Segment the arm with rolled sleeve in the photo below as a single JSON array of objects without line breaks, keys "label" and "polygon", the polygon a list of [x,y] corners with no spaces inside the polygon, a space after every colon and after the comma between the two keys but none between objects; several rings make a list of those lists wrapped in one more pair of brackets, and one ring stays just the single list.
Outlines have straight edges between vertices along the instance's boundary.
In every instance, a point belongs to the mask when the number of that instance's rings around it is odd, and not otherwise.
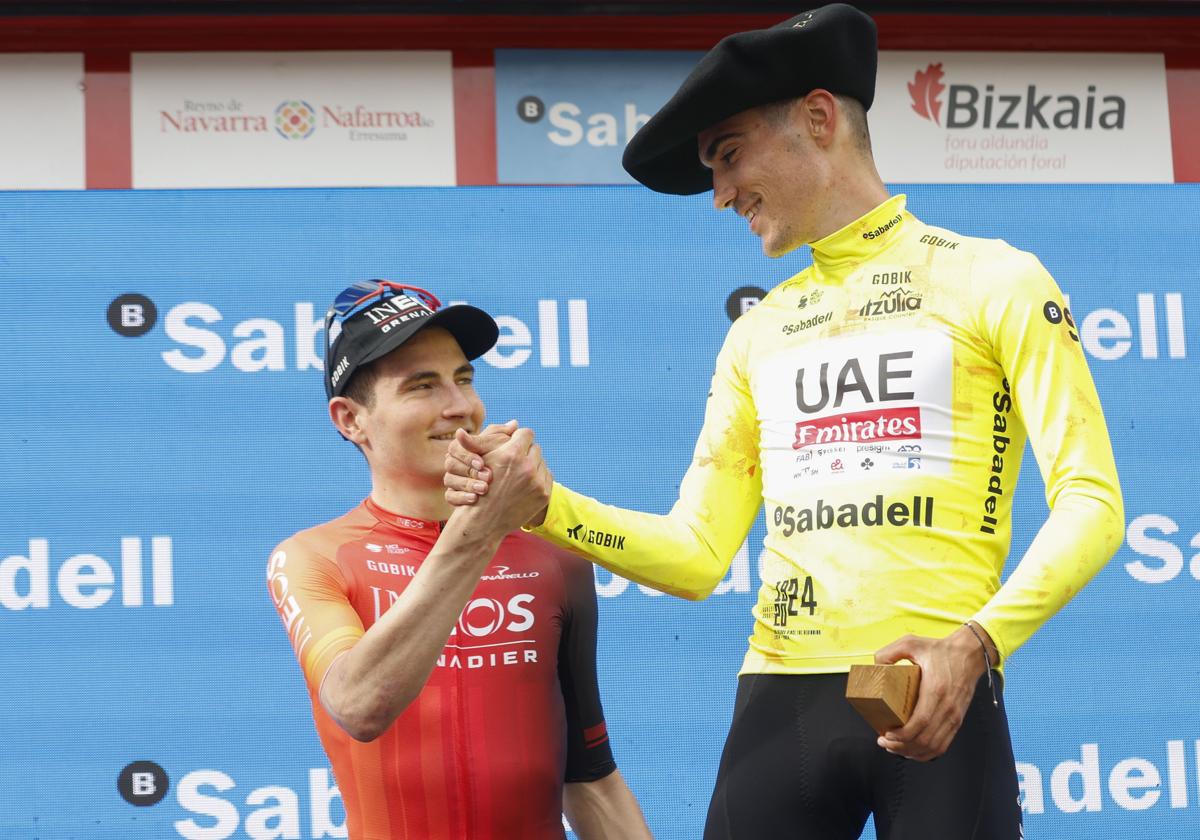
[{"label": "arm with rolled sleeve", "polygon": [[633,581],[676,596],[694,600],[706,598],[725,575],[734,556],[746,537],[761,505],[762,491],[757,417],[745,372],[744,351],[737,337],[747,326],[737,321],[718,357],[703,425],[690,466],[682,482],[679,499],[666,516],[632,511],[604,504],[555,483],[544,522],[532,531],[540,536]]},{"label": "arm with rolled sleeve", "polygon": [[1010,385],[1013,409],[1023,421],[1045,485],[1049,515],[1012,575],[973,619],[989,633],[1002,659],[1013,652],[1099,572],[1119,547],[1125,534],[1123,505],[1110,441],[1101,406],[1072,320],[1057,285],[1036,257],[1012,250],[1007,257],[973,276],[982,304],[979,327],[989,341]]}]

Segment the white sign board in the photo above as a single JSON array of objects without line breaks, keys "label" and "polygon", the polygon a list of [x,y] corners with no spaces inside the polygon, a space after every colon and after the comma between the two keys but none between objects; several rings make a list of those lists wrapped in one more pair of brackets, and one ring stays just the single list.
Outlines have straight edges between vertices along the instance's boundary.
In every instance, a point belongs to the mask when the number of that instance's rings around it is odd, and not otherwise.
[{"label": "white sign board", "polygon": [[456,172],[451,57],[449,52],[134,53],[131,66],[132,175],[135,188],[375,186],[454,185]]},{"label": "white sign board", "polygon": [[1174,178],[1164,63],[1162,54],[1026,53],[887,51],[881,53],[875,102],[868,114],[875,156],[882,178],[888,182],[987,183],[1089,182],[1172,182]]},{"label": "white sign board", "polygon": [[81,189],[85,187],[84,71],[82,54],[0,54],[0,113],[6,114],[5,127],[0,133],[0,189]]}]

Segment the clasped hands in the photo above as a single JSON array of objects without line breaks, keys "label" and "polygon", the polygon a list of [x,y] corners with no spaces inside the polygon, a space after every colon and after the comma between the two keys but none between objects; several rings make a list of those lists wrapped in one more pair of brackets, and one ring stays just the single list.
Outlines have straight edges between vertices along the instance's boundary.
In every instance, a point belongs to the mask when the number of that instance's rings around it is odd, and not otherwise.
[{"label": "clasped hands", "polygon": [[475,436],[460,428],[450,443],[445,461],[445,499],[454,507],[474,506],[483,496],[489,496],[493,504],[507,508],[506,518],[514,529],[523,525],[537,525],[543,522],[553,480],[531,429],[518,427],[517,421],[511,420],[506,423],[489,425]]},{"label": "clasped hands", "polygon": [[[906,659],[920,666],[922,675],[917,702],[909,721],[902,727],[879,736],[877,743],[888,752],[923,762],[934,759],[946,752],[961,726],[978,682],[986,667],[979,638],[965,625],[943,639],[906,635],[875,653],[875,664],[893,664]],[[495,501],[514,508],[511,512],[516,525],[538,526],[543,522],[553,480],[529,429],[519,428],[515,420],[504,424],[488,426],[475,436],[459,429],[446,454],[444,483],[446,500],[455,507],[475,505],[481,497],[490,494]]]}]

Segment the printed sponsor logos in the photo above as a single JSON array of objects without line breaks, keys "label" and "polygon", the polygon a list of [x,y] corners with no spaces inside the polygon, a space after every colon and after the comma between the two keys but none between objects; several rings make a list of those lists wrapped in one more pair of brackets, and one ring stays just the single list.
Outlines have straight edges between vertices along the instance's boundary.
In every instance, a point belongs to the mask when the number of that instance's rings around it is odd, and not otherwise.
[{"label": "printed sponsor logos", "polygon": [[362,314],[383,334],[411,320],[432,316],[432,310],[418,299],[405,294],[397,294],[392,297],[363,309]]},{"label": "printed sponsor logos", "polygon": [[763,299],[767,294],[766,290],[753,286],[744,286],[736,289],[726,298],[726,313],[730,321],[735,321]]},{"label": "printed sponsor logos", "polygon": [[[326,129],[390,128],[427,129],[437,124],[432,118],[418,110],[381,110],[369,108],[361,104],[347,105],[336,103],[322,104],[316,107],[300,99],[282,101],[271,114],[266,108],[260,113],[243,113],[246,104],[235,98],[227,101],[203,101],[185,100],[175,109],[159,109],[159,128],[161,133],[214,134],[270,134],[273,126],[277,135],[286,140],[303,140],[312,135],[318,125]],[[350,141],[373,140],[403,141],[409,139],[406,132],[371,133],[352,130],[346,133]]]},{"label": "printed sponsor logos", "polygon": [[[368,559],[365,561],[366,569],[380,573],[411,578],[415,576],[417,570],[415,565],[409,564],[404,564]],[[370,546],[366,546],[370,550]]]},{"label": "printed sponsor logos", "polygon": [[618,550],[624,550],[625,544],[625,536],[587,528],[582,522],[566,530],[567,535],[571,539],[587,545],[591,545]]},{"label": "printed sponsor logos", "polygon": [[781,329],[782,333],[786,335],[791,335],[828,322],[832,319],[832,312],[828,312],[819,314],[795,323],[785,324]]},{"label": "printed sponsor logos", "polygon": [[302,661],[305,648],[312,642],[313,633],[296,598],[290,591],[290,583],[287,573],[287,553],[281,550],[274,553],[268,562],[267,571],[268,588],[274,604],[283,622],[286,632],[298,659]]},{"label": "printed sponsor logos", "polygon": [[[640,113],[636,103],[624,103],[621,116],[603,111],[585,115],[581,108],[573,102],[565,101],[553,103],[546,112],[548,122],[551,127],[546,133],[546,138],[556,145],[566,147],[575,146],[583,142],[595,147],[626,145],[632,137],[649,119],[649,114]],[[521,100],[523,107],[521,117],[527,122],[538,122],[541,116],[535,112],[536,97],[526,97]]]},{"label": "printed sponsor logos", "polygon": [[700,54],[674,51],[558,50],[499,50],[495,51],[497,172],[499,183],[609,184],[633,182],[620,163],[624,147],[655,111],[665,103],[695,63]]},{"label": "printed sponsor logos", "polygon": [[485,574],[481,576],[481,580],[491,581],[496,580],[512,580],[536,578],[540,576],[540,572],[536,571],[514,572],[510,572],[510,567],[506,566],[496,566],[494,574]]},{"label": "printed sponsor logos", "polygon": [[[763,579],[763,567],[769,552],[764,547],[759,553],[755,562],[751,560],[749,540],[746,540],[735,554],[725,578],[717,584],[710,597],[730,595],[735,596],[748,596],[757,591],[758,585]],[[618,575],[611,573],[599,566],[594,566],[595,589],[599,598],[614,598],[622,596],[627,592],[640,594],[651,598],[660,597],[665,593],[640,584],[631,585],[631,581]]]},{"label": "printed sponsor logos", "polygon": [[934,498],[917,495],[911,498],[911,505],[907,499],[900,501],[885,500],[881,493],[866,502],[849,502],[834,506],[819,498],[812,507],[776,506],[772,514],[773,525],[785,537],[808,532],[841,528],[893,526],[933,527]]},{"label": "printed sponsor logos", "polygon": [[[937,330],[907,330],[884,335],[858,334],[835,336],[806,346],[803,355],[778,354],[761,364],[750,381],[763,432],[764,496],[779,499],[791,497],[796,485],[847,481],[884,470],[918,469],[941,474],[949,469],[950,393],[952,350],[947,335]],[[900,284],[884,286],[889,291],[905,290],[902,272],[895,275]],[[899,451],[899,447],[916,445],[921,449]]]},{"label": "printed sponsor logos", "polygon": [[877,318],[894,317],[907,315],[920,309],[922,302],[922,296],[903,287],[899,287],[882,292],[880,296],[866,302],[858,311],[858,316],[864,318]]},{"label": "printed sponsor logos", "polygon": [[[912,362],[914,350],[878,354],[875,358],[852,356],[837,366],[836,377],[831,390],[830,381],[830,361],[820,363],[815,377],[820,396],[815,396],[811,375],[805,375],[811,366],[802,367],[797,370],[795,378],[796,407],[804,414],[819,413],[827,407],[838,408],[852,395],[856,395],[866,404],[877,402],[912,400],[916,393],[901,389],[906,381],[913,378]],[[864,374],[864,361],[870,375]],[[877,362],[873,367],[871,361]]]},{"label": "printed sponsor logos", "polygon": [[960,242],[933,235],[924,235],[918,240],[922,243],[944,248],[948,250],[956,250]]},{"label": "printed sponsor logos", "polygon": [[817,288],[801,295],[796,304],[798,309],[805,309],[809,303],[816,304],[820,301],[823,295],[821,290]]},{"label": "printed sponsor logos", "polygon": [[[311,768],[308,772],[308,787],[306,791],[282,785],[268,785],[254,788],[243,793],[232,776],[218,769],[195,769],[181,776],[176,786],[176,802],[189,816],[174,821],[173,828],[183,840],[222,840],[242,836],[257,840],[271,840],[282,837],[311,839],[346,837],[345,817],[340,792],[328,768]],[[303,794],[307,794],[307,807],[303,806]]]},{"label": "printed sponsor logos", "polygon": [[[909,470],[921,468],[921,456],[922,446],[919,444],[909,444],[896,447],[895,451],[900,457],[892,462],[892,469],[901,470],[905,469]],[[859,446],[859,451],[870,448]]]},{"label": "printed sponsor logos", "polygon": [[[1086,91],[1053,91],[1044,95],[1035,84],[1008,92],[998,92],[995,84],[984,84],[982,94],[979,87],[969,84],[949,84],[945,126],[949,129],[984,128],[1008,129],[1053,128],[1065,130],[1120,129],[1125,127],[1126,101],[1123,96],[1098,94],[1096,85],[1087,85]],[[908,86],[914,113],[941,126],[942,93],[948,89],[941,81],[944,75],[942,62],[928,64],[925,70],[917,70]]]},{"label": "printed sponsor logos", "polygon": [[521,593],[508,598],[506,602],[490,597],[476,597],[465,605],[456,624],[452,629],[443,653],[438,656],[437,667],[473,669],[522,665],[538,661],[534,640],[504,638],[484,644],[468,644],[467,642],[491,637],[498,633],[523,633],[532,629],[535,622],[535,615],[529,608],[535,599],[533,594]]},{"label": "printed sponsor logos", "polygon": [[350,366],[348,356],[343,355],[335,367],[331,374],[331,385],[336,388],[341,377],[348,371]]},{"label": "printed sponsor logos", "polygon": [[[322,347],[323,318],[315,314],[316,307],[310,302],[293,302],[291,322],[262,317],[245,318],[226,327],[226,314],[209,302],[189,301],[169,306],[161,320],[164,335],[174,346],[160,354],[166,366],[186,374],[201,374],[228,367],[244,373],[320,370],[324,367],[317,349]],[[531,322],[511,315],[494,316],[501,333],[495,346],[480,358],[498,369],[514,368],[532,361],[545,368],[590,366],[588,301],[583,299],[556,300],[537,300],[537,319]],[[157,306],[145,295],[129,294],[116,298],[108,307],[109,324],[118,335],[134,337],[146,334],[156,321]],[[419,310],[400,312],[391,299],[374,314],[380,329],[387,332],[404,318],[419,314]],[[349,363],[343,358],[335,368],[332,381],[336,384]]]},{"label": "printed sponsor logos", "polygon": [[862,233],[863,240],[873,240],[881,236],[901,222],[902,216],[898,214],[883,224],[869,231]]},{"label": "printed sponsor logos", "polygon": [[[1141,583],[1160,584],[1176,580],[1186,573],[1195,581],[1200,581],[1200,550],[1187,559],[1181,546],[1186,535],[1173,539],[1163,539],[1180,533],[1180,525],[1173,518],[1160,514],[1150,513],[1137,516],[1129,524],[1126,531],[1126,541],[1130,549],[1138,555],[1139,559],[1128,562],[1123,566],[1130,576]],[[1200,549],[1200,532],[1192,535],[1186,545],[1193,549]]]},{"label": "printed sponsor logos", "polygon": [[990,472],[984,493],[982,522],[979,531],[992,536],[998,523],[995,513],[1001,505],[999,498],[1005,494],[1005,462],[1004,457],[1012,440],[1006,435],[1009,417],[1013,404],[1009,384],[1005,378],[1001,383],[1002,388],[993,394],[992,403],[994,409],[992,447],[993,451]]},{"label": "printed sponsor logos", "polygon": [[157,321],[157,308],[149,298],[140,294],[133,293],[120,295],[111,302],[106,313],[107,320],[114,332],[126,337],[138,337],[152,330]]},{"label": "printed sponsor logos", "polygon": [[1053,301],[1047,301],[1043,307],[1043,315],[1050,324],[1056,325],[1065,322],[1069,337],[1075,342],[1079,342],[1079,337],[1076,331],[1077,327],[1069,309],[1061,303]]},{"label": "printed sponsor logos", "polygon": [[[463,608],[436,663],[438,667],[473,669],[519,665],[538,662],[534,638],[512,638],[507,634],[521,634],[531,630],[535,624],[535,614],[531,608],[536,596],[529,593],[518,593],[503,599],[482,596],[473,598]],[[371,585],[374,616],[376,621],[399,599],[400,593],[394,590]],[[486,579],[511,579],[528,575],[506,575]]]},{"label": "printed sponsor logos", "polygon": [[165,797],[170,787],[169,778],[161,766],[151,761],[135,761],[123,768],[118,775],[118,792],[125,801],[138,807],[147,807],[155,805]]},{"label": "printed sponsor logos", "polygon": [[[1132,317],[1117,309],[1105,307],[1093,310],[1076,320],[1081,343],[1088,355],[1103,361],[1115,361],[1130,355],[1134,348],[1135,336],[1137,341],[1135,356],[1144,359],[1161,359],[1164,339],[1167,359],[1187,359],[1187,346],[1183,294],[1178,292],[1163,293],[1139,292],[1136,296],[1136,316]],[[1064,312],[1070,304],[1069,296],[1064,296]]]},{"label": "printed sponsor logos", "polygon": [[796,436],[793,449],[799,450],[809,447],[834,443],[908,439],[921,437],[920,410],[916,406],[883,410],[876,412],[860,412],[839,416],[831,416],[813,421],[801,421],[796,424]]},{"label": "printed sponsor logos", "polygon": [[1112,762],[1103,760],[1099,743],[1080,744],[1078,759],[1069,758],[1046,770],[1034,764],[1020,761],[1016,763],[1023,810],[1031,814],[1042,814],[1052,810],[1065,814],[1095,813],[1103,811],[1106,805],[1128,811],[1143,811],[1156,807],[1174,809],[1189,808],[1190,792],[1197,783],[1188,768],[1200,768],[1200,740],[1166,740],[1163,750],[1155,750],[1154,758],[1130,756]]},{"label": "printed sponsor logos", "polygon": [[52,591],[67,607],[88,610],[109,606],[132,608],[147,606],[163,607],[174,606],[173,542],[170,536],[151,537],[149,557],[145,556],[143,538],[134,536],[120,537],[120,561],[116,566],[97,554],[81,553],[65,558],[51,576],[51,556],[49,539],[30,537],[25,553],[11,555],[0,561],[0,608],[15,611],[49,609],[54,602]]},{"label": "printed sponsor logos", "polygon": [[316,117],[312,106],[301,100],[291,100],[280,103],[275,112],[275,127],[278,134],[288,140],[306,139],[312,134],[316,126]]},{"label": "printed sponsor logos", "polygon": [[449,52],[380,52],[238,53],[134,53],[131,65],[132,174],[135,187],[454,185],[455,175],[452,84]]},{"label": "printed sponsor logos", "polygon": [[[891,143],[879,144],[875,154],[885,181],[1046,182],[1169,182],[1173,179],[1164,64],[1161,55],[1058,53],[1021,54],[1018,61],[1012,54],[981,52],[884,52],[880,53],[878,92],[869,119],[874,130],[886,129]],[[1137,159],[1121,167],[1110,166],[1115,157]]]}]

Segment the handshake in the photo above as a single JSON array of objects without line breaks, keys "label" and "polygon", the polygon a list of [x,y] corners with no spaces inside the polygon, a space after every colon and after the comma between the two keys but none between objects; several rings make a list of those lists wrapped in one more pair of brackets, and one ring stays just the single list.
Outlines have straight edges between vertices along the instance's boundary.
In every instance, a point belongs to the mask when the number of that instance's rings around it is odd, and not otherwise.
[{"label": "handshake", "polygon": [[487,426],[475,436],[460,428],[449,446],[445,461],[445,499],[456,508],[477,508],[478,514],[486,517],[490,527],[506,533],[526,525],[537,526],[544,520],[553,480],[531,429],[518,427],[517,421],[511,420],[504,424]]}]

